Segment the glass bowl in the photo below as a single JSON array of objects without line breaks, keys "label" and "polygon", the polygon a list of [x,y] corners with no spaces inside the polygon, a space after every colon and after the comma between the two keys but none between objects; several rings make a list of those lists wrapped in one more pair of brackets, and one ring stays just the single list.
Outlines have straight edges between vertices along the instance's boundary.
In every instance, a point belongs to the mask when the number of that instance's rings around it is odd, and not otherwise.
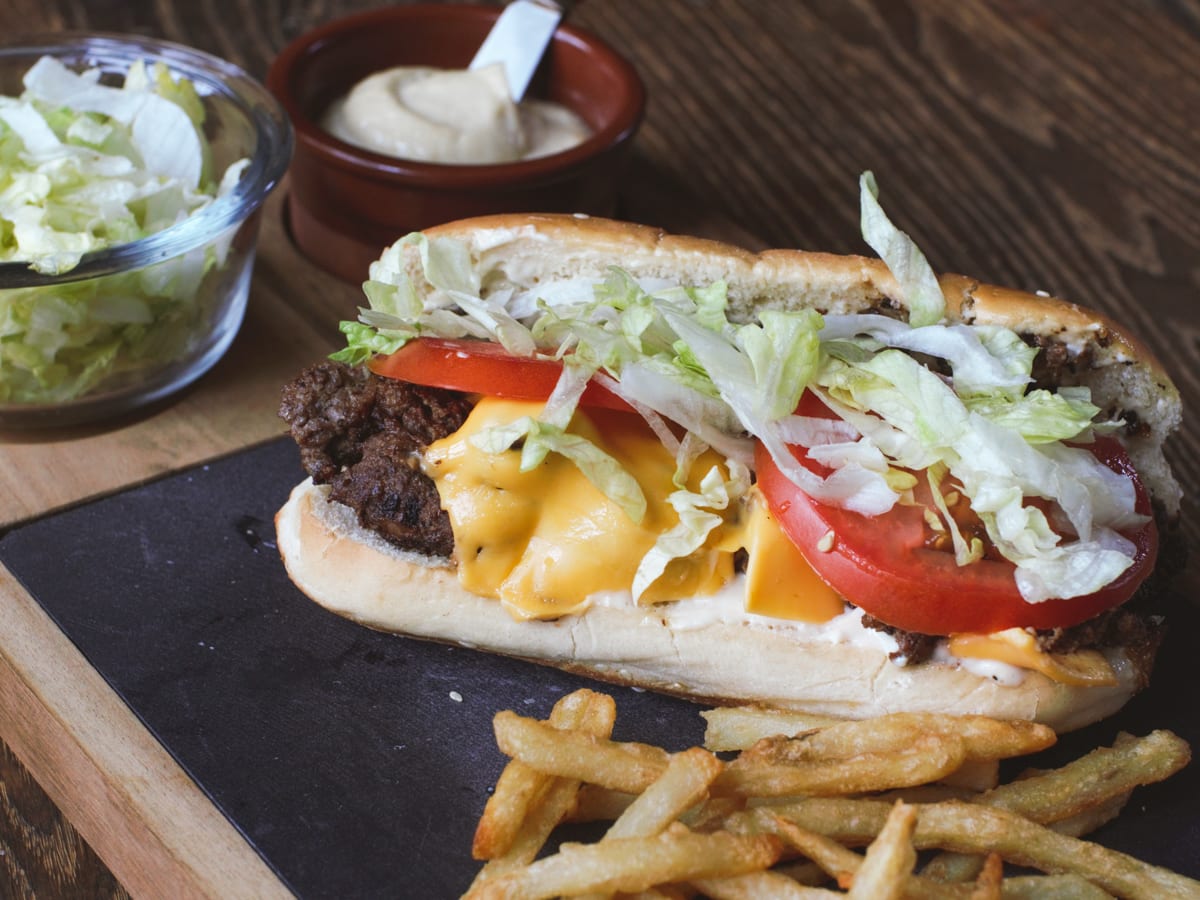
[{"label": "glass bowl", "polygon": [[[283,109],[264,88],[233,64],[184,46],[140,36],[67,33],[0,47],[0,96],[20,96],[23,76],[43,55],[55,58],[74,71],[98,69],[101,83],[120,85],[134,62],[165,62],[173,77],[190,79],[204,109],[202,132],[210,147],[212,177],[217,180],[229,165],[243,158],[249,160],[231,190],[159,232],[84,254],[76,266],[58,274],[42,274],[23,261],[0,262],[0,428],[21,428],[84,423],[123,413],[168,396],[196,380],[219,360],[235,337],[245,313],[256,246],[260,206],[285,173],[292,153],[292,131]],[[0,164],[0,189],[6,179]],[[0,241],[7,225],[0,220]]]}]

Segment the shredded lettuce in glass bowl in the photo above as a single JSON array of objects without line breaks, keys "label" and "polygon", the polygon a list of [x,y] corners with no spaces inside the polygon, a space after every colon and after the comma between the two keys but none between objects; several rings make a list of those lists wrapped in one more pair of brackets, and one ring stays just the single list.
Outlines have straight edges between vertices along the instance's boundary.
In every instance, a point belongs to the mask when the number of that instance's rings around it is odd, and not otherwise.
[{"label": "shredded lettuce in glass bowl", "polygon": [[292,133],[287,117],[269,92],[236,66],[188,47],[140,36],[63,34],[0,47],[0,428],[26,428],[94,421],[146,405],[184,388],[211,368],[230,346],[245,314],[262,202],[283,176],[292,154]]}]

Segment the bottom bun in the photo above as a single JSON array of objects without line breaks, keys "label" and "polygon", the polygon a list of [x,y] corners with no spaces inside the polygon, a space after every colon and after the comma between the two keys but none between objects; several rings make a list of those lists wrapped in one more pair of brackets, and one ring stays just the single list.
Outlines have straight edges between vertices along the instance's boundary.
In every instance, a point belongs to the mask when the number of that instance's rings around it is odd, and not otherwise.
[{"label": "bottom bun", "polygon": [[545,664],[605,680],[718,703],[750,704],[857,718],[903,711],[931,711],[1040,721],[1062,732],[1081,727],[1116,712],[1148,677],[1120,651],[1109,654],[1120,683],[1107,688],[1064,685],[1029,671],[1018,684],[1004,684],[951,664],[927,663],[906,667],[891,663],[885,650],[858,644],[806,639],[801,628],[715,619],[682,627],[670,623],[670,603],[659,606],[594,605],[582,613],[550,621],[516,621],[499,602],[463,590],[451,566],[398,550],[359,526],[351,509],[326,500],[325,491],[308,480],[297,486],[276,517],[278,545],[290,578],[305,594],[329,610],[376,629],[471,647]]}]

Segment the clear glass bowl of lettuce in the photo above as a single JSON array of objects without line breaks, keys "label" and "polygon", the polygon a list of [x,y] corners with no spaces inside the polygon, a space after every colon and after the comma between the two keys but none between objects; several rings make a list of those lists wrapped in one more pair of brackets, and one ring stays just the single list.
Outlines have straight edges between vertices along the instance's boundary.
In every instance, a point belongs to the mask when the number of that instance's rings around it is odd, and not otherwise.
[{"label": "clear glass bowl of lettuce", "polygon": [[266,90],[236,66],[191,48],[136,35],[61,35],[0,48],[0,429],[76,424],[128,412],[179,391],[213,366],[231,344],[244,316],[256,246],[260,206],[284,174],[291,156],[292,132],[284,112]]}]

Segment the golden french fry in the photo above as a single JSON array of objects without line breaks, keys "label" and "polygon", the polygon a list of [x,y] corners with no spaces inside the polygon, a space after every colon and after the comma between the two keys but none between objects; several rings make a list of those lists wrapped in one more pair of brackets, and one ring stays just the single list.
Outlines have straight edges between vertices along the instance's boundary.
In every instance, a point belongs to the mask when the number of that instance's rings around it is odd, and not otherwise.
[{"label": "golden french fry", "polygon": [[1077,875],[1068,874],[1064,875],[1033,875],[1009,877],[1002,882],[1001,895],[1005,900],[1112,900],[1111,894],[1087,880]]},{"label": "golden french fry", "polygon": [[976,793],[980,793],[996,788],[999,782],[999,759],[975,760],[968,758],[960,768],[943,779],[941,783],[947,787],[960,788]]},{"label": "golden french fry", "polygon": [[[872,798],[892,802],[896,800],[902,800],[908,803],[927,803],[940,802],[951,799],[968,801],[978,799],[979,792],[967,788],[950,786],[943,780],[942,782],[897,789],[877,794]],[[963,763],[965,768],[970,763]]]},{"label": "golden french fry", "polygon": [[1115,747],[1097,749],[1058,769],[1042,773],[998,787],[979,798],[981,803],[1017,812],[1037,822],[1048,823],[1073,816],[1139,786],[1161,781],[1183,768],[1190,759],[1190,749],[1186,742],[1169,731],[1155,731],[1142,738],[1122,741]]},{"label": "golden french fry", "polygon": [[694,747],[672,757],[664,773],[629,805],[604,836],[603,840],[653,835],[663,830],[686,810],[696,805],[707,796],[709,786],[723,770],[722,761],[704,748]]},{"label": "golden french fry", "polygon": [[968,760],[976,761],[1001,759],[1032,753],[1052,745],[1056,738],[1053,730],[1043,725],[1026,721],[1003,721],[980,716],[956,716],[928,713],[896,713],[869,720],[850,720],[820,728],[794,738],[766,738],[749,748],[748,752],[778,762],[846,758],[867,753],[895,751],[931,734],[953,735],[963,739]]},{"label": "golden french fry", "polygon": [[704,896],[719,900],[822,900],[844,896],[839,892],[802,884],[778,872],[771,870],[718,879],[698,879],[691,882]]},{"label": "golden french fry", "polygon": [[1001,900],[1002,896],[1003,866],[1003,860],[998,854],[989,853],[974,883],[970,896],[970,900]]},{"label": "golden french fry", "polygon": [[733,796],[724,796],[720,797],[712,797],[680,816],[680,821],[693,830],[706,832],[718,830],[722,827],[725,820],[732,814],[745,808],[745,802],[744,798]]},{"label": "golden french fry", "polygon": [[[825,874],[837,880],[839,884],[851,884],[855,874],[862,865],[863,857],[828,837],[798,827],[794,824],[772,813],[769,807],[759,807],[747,816],[737,817],[730,821],[731,829],[768,832],[778,835],[788,846],[809,859]],[[965,894],[948,886],[910,874],[903,881],[905,896],[921,897],[925,900],[964,900]],[[809,883],[821,883],[812,879],[809,872]]]},{"label": "golden french fry", "polygon": [[779,857],[782,845],[773,835],[743,836],[726,833],[696,834],[680,827],[649,837],[611,839],[588,845],[564,844],[556,854],[539,860],[523,868],[476,885],[467,896],[473,900],[539,899],[591,892],[636,892],[662,884],[708,878],[720,878],[768,869]]},{"label": "golden french fry", "polygon": [[[1172,732],[1156,731],[1142,738],[1122,734],[1112,748],[1099,748],[1057,769],[1040,771],[980,795],[977,802],[1012,811],[1041,824],[1063,823],[1054,830],[1077,838],[1090,832],[1116,815],[1134,787],[1163,780],[1186,765],[1190,757],[1190,747]],[[947,882],[968,881],[976,876],[982,861],[977,857],[940,853],[923,870],[928,877]]]},{"label": "golden french fry", "polygon": [[[761,831],[775,834],[785,841],[787,845],[814,863],[827,875],[840,883],[848,883],[861,864],[862,857],[850,849],[823,835],[799,827],[788,820],[774,814],[767,808],[761,808],[740,821],[748,823],[750,833]],[[730,826],[740,830],[735,819]]]},{"label": "golden french fry", "polygon": [[494,716],[494,727],[498,746],[505,754],[518,759],[537,770],[562,777],[572,778],[627,793],[641,793],[665,771],[670,755],[661,748],[644,744],[616,742],[575,731],[560,731],[546,723],[520,716],[510,711],[503,711]]},{"label": "golden french fry", "polygon": [[[1006,810],[955,801],[917,806],[917,826],[912,839],[917,849],[946,849],[969,854],[996,852],[1007,861],[1050,873],[1075,873],[1119,896],[1135,898],[1200,897],[1200,882],[1093,843],[1063,835]],[[811,798],[773,807],[773,811],[805,828],[823,833],[850,844],[870,839],[882,828],[889,808],[877,801],[840,798]]]},{"label": "golden french fry", "polygon": [[[514,759],[509,762],[498,779],[494,790],[487,802],[474,836],[472,851],[474,858],[482,860],[492,859],[506,852],[512,844],[529,809],[540,802],[551,785],[554,778]],[[550,714],[549,723],[557,728],[580,728],[605,737],[610,735],[616,712],[615,703],[610,696],[587,690],[579,690],[560,698]]]},{"label": "golden french fry", "polygon": [[933,857],[922,869],[922,876],[928,879],[947,884],[968,883],[981,872],[985,860],[981,855],[949,852],[942,852]]},{"label": "golden french fry", "polygon": [[932,734],[918,738],[904,748],[884,753],[864,753],[848,759],[821,760],[794,764],[764,762],[752,755],[743,755],[729,764],[714,784],[714,793],[734,793],[744,796],[784,796],[793,795],[824,796],[885,790],[922,784],[939,780],[960,767],[965,759],[964,741],[954,736]]},{"label": "golden french fry", "polygon": [[657,888],[652,888],[642,891],[621,894],[621,900],[691,900],[694,893],[674,885],[668,885]]},{"label": "golden french fry", "polygon": [[704,747],[715,752],[742,750],[748,748],[762,738],[780,735],[791,737],[810,730],[841,722],[846,720],[830,716],[748,706],[718,708],[701,712],[701,716],[706,720]]},{"label": "golden french fry", "polygon": [[[541,850],[553,829],[565,818],[567,812],[574,806],[579,787],[579,780],[551,778],[538,802],[525,805],[523,820],[519,822],[516,831],[507,842],[507,848],[490,859],[476,875],[472,886],[531,862]],[[551,720],[557,712],[562,719],[571,721],[584,732],[600,737],[609,737],[615,718],[615,705],[610,696],[586,690],[580,690],[559,701],[552,713]]]},{"label": "golden french fry", "polygon": [[912,872],[916,862],[916,853],[910,840],[916,823],[914,808],[898,800],[890,811],[882,829],[877,837],[868,847],[863,862],[854,875],[848,897],[854,900],[899,900],[904,894],[908,877]]},{"label": "golden french fry", "polygon": [[1062,834],[1077,837],[1082,837],[1115,819],[1120,813],[1130,798],[1130,793],[1124,793],[1067,818],[1050,823],[1048,827]]},{"label": "golden french fry", "polygon": [[804,860],[795,860],[778,864],[771,870],[784,875],[790,879],[807,886],[819,886],[825,884],[829,878],[822,868],[810,861]]}]

